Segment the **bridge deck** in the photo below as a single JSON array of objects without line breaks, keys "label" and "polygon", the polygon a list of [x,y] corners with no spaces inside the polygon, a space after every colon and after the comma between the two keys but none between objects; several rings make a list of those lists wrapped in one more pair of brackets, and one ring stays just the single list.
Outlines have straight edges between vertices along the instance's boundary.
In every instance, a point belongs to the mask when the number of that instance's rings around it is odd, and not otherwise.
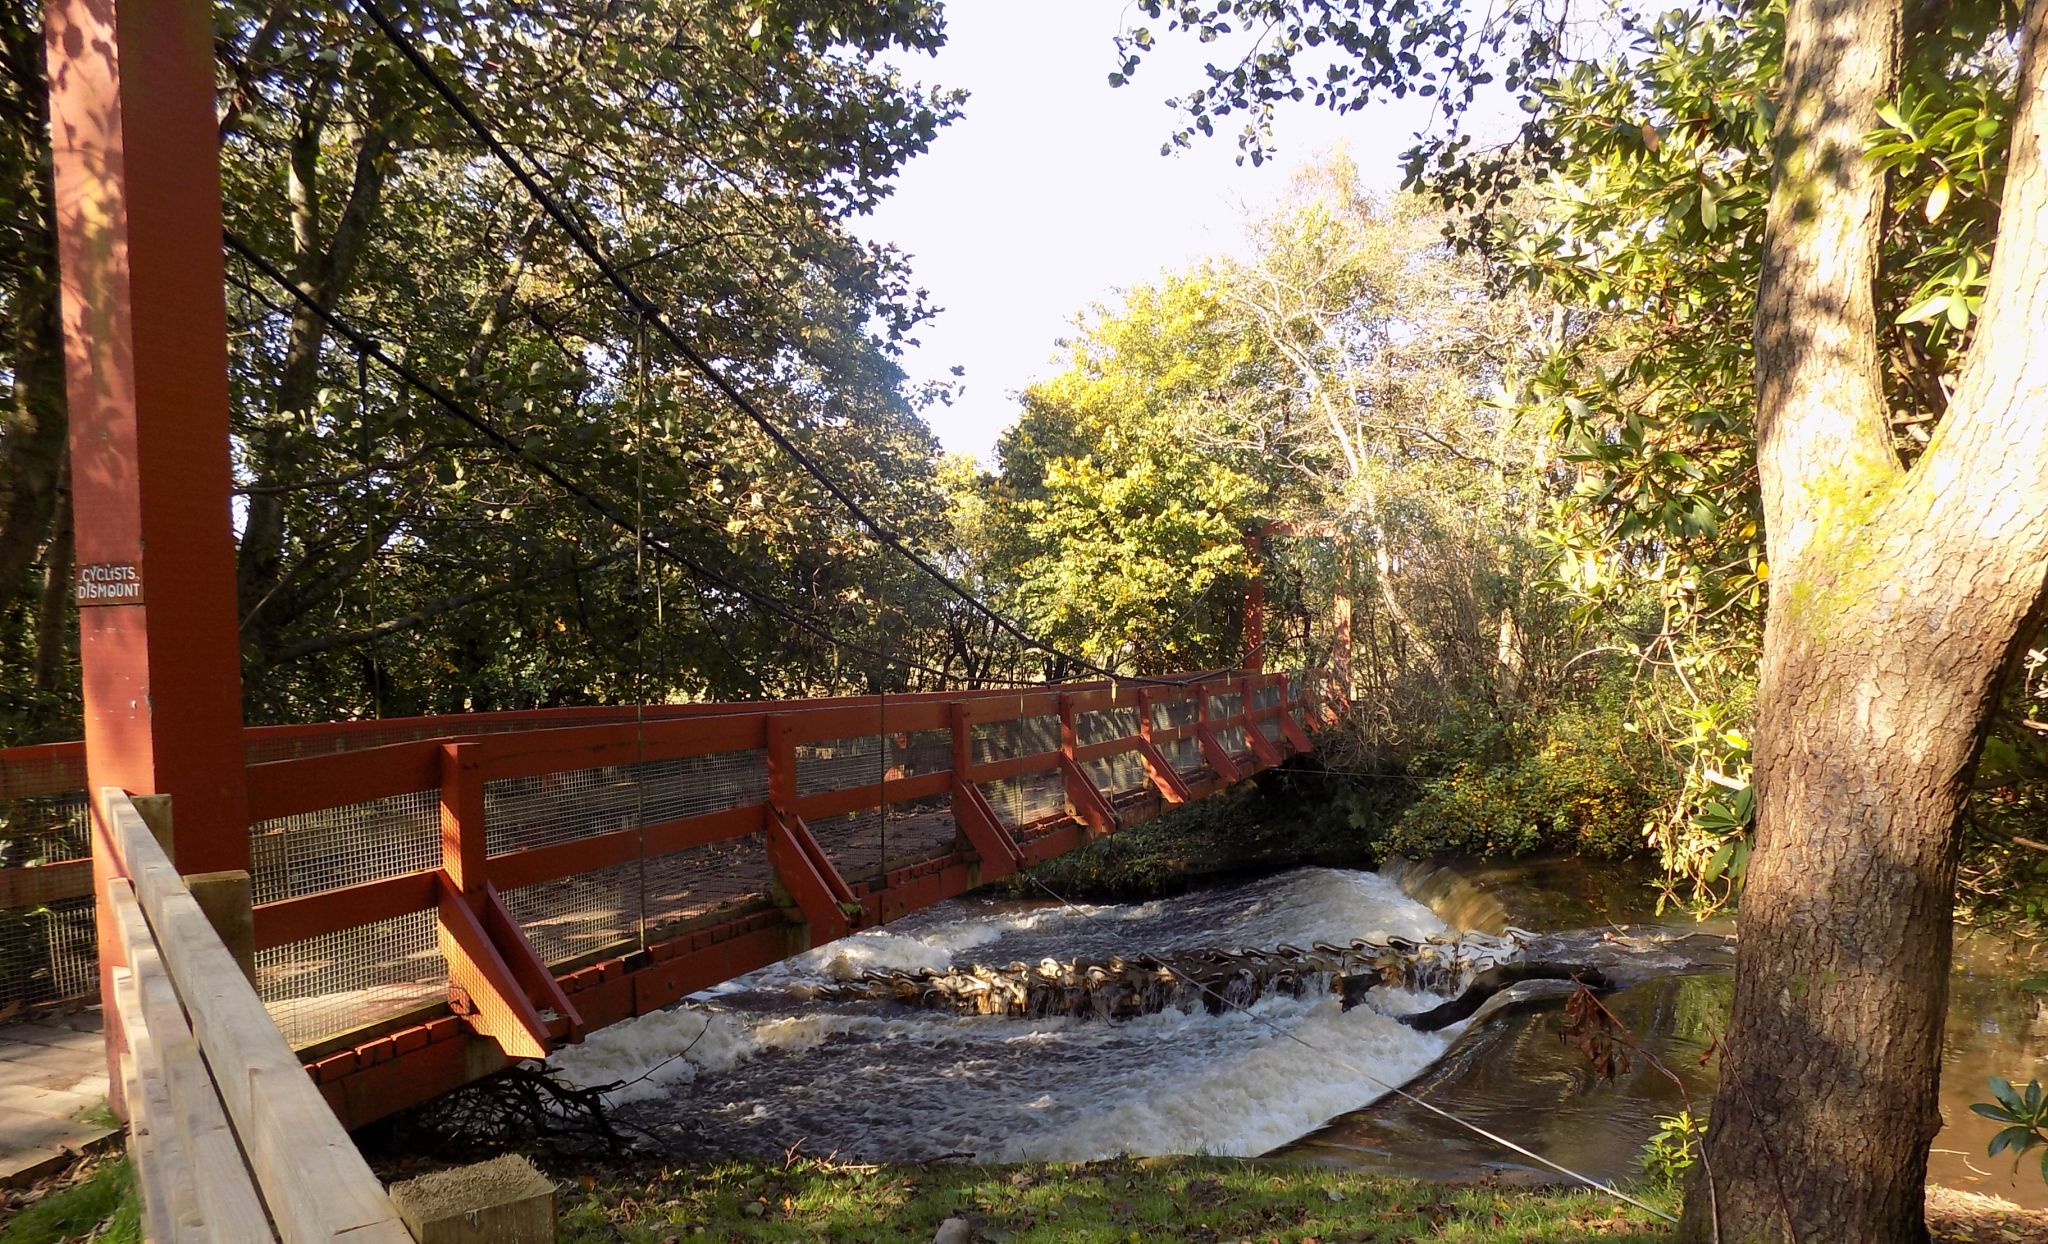
[{"label": "bridge deck", "polygon": [[98,1012],[85,1012],[0,1025],[0,1187],[28,1182],[113,1133],[94,1113],[106,1103],[108,1085],[107,1066]]},{"label": "bridge deck", "polygon": [[[1219,676],[1189,687],[1080,684],[1059,691],[947,693],[794,702],[558,710],[249,730],[247,741],[257,986],[263,1002],[346,1123],[358,1125],[566,1041],[860,928],[894,919],[1246,778],[1305,747],[1321,712],[1300,679],[1259,674]],[[82,757],[74,744],[0,752],[0,808],[19,835],[42,835],[47,863],[0,870],[0,907],[42,914],[1,926],[10,973],[0,977],[0,1008],[91,990],[91,879]]]}]

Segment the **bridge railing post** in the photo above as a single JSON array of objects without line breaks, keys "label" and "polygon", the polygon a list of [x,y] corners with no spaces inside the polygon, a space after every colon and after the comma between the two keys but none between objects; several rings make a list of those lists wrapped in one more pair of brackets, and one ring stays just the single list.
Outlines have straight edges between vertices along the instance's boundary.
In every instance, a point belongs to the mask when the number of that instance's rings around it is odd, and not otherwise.
[{"label": "bridge railing post", "polygon": [[486,878],[488,847],[483,779],[476,742],[455,742],[441,745],[441,780],[440,812],[442,869],[457,890],[465,894],[481,890]]},{"label": "bridge railing post", "polygon": [[787,714],[769,714],[764,722],[768,773],[767,853],[775,881],[808,926],[811,944],[817,945],[847,934],[859,913],[853,894],[811,834],[797,811],[798,792],[795,723]]},{"label": "bridge railing post", "polygon": [[[581,1029],[581,1019],[490,883],[488,869],[488,832],[481,742],[444,743],[441,748],[441,867],[438,878],[437,939],[447,964],[451,1006],[477,1034],[496,1040],[508,1058],[544,1058],[555,1035],[573,1035]],[[542,1015],[543,1008],[555,1014],[553,1021]]]},{"label": "bridge railing post", "polygon": [[[1211,705],[1214,683],[1196,683],[1194,688],[1197,704],[1195,727],[1202,754],[1222,784],[1226,786],[1234,784],[1243,776],[1234,761],[1223,747],[1216,734],[1219,724],[1228,725],[1228,718],[1220,723],[1212,716]],[[1225,687],[1233,684],[1226,682]]]},{"label": "bridge railing post", "polygon": [[1071,694],[1060,693],[1055,701],[1060,728],[1061,770],[1066,801],[1070,810],[1087,828],[1091,834],[1111,834],[1118,828],[1117,818],[1107,799],[1080,765],[1076,755],[1079,744],[1076,716]]}]

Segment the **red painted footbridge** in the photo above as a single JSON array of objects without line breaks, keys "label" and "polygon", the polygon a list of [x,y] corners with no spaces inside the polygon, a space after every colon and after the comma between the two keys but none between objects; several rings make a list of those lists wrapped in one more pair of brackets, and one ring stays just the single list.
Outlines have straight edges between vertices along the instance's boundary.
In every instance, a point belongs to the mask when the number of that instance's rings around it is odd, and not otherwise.
[{"label": "red painted footbridge", "polygon": [[[562,709],[247,729],[245,734],[246,850],[256,992],[340,1118],[357,1126],[602,1027],[838,937],[939,902],[1233,784],[1304,750],[1331,710],[1298,676],[1232,672],[1181,683],[1078,683],[1054,690],[950,692],[770,703]],[[0,750],[0,797],[18,826],[40,825],[56,860],[0,872],[0,906],[49,911],[47,950],[57,974],[90,993],[95,819],[83,743]],[[102,851],[101,874],[124,871]]]}]

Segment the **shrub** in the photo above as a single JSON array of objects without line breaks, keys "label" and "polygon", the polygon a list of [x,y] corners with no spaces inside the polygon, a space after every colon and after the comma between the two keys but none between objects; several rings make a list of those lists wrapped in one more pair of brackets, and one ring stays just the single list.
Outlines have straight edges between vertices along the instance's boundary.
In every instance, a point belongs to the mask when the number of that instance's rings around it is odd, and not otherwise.
[{"label": "shrub", "polygon": [[1533,726],[1496,727],[1474,732],[1417,760],[1422,774],[1418,798],[1391,824],[1383,844],[1390,853],[1425,856],[1444,852],[1516,856],[1540,850],[1569,850],[1611,859],[1645,847],[1645,826],[1672,792],[1671,777],[1654,757],[1632,753],[1618,706],[1600,697],[1589,704],[1564,707]]}]

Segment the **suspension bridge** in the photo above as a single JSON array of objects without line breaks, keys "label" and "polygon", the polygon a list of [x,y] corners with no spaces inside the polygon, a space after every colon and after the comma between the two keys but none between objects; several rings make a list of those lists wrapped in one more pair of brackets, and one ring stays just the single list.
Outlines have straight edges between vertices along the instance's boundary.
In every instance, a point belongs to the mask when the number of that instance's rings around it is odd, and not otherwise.
[{"label": "suspension bridge", "polygon": [[[223,256],[213,33],[205,0],[54,0],[47,29],[85,731],[81,741],[0,750],[0,806],[13,856],[0,858],[0,1022],[0,1049],[50,1030],[69,1058],[102,1043],[112,1108],[127,1121],[153,1239],[408,1239],[344,1132],[782,958],[958,895],[1281,765],[1342,711],[1337,681],[1263,671],[1259,588],[1246,603],[1247,668],[1143,679],[1119,678],[1039,642],[953,581],[842,486],[675,332],[660,312],[374,3],[358,5],[634,307],[875,538],[1026,647],[1100,676],[1084,682],[755,703],[659,703],[250,727],[240,693]],[[592,485],[523,452],[514,439],[321,304],[305,308],[475,432],[517,468],[564,490],[639,546],[837,643],[799,613],[716,575]],[[96,1005],[105,1036],[20,1022]]]}]

